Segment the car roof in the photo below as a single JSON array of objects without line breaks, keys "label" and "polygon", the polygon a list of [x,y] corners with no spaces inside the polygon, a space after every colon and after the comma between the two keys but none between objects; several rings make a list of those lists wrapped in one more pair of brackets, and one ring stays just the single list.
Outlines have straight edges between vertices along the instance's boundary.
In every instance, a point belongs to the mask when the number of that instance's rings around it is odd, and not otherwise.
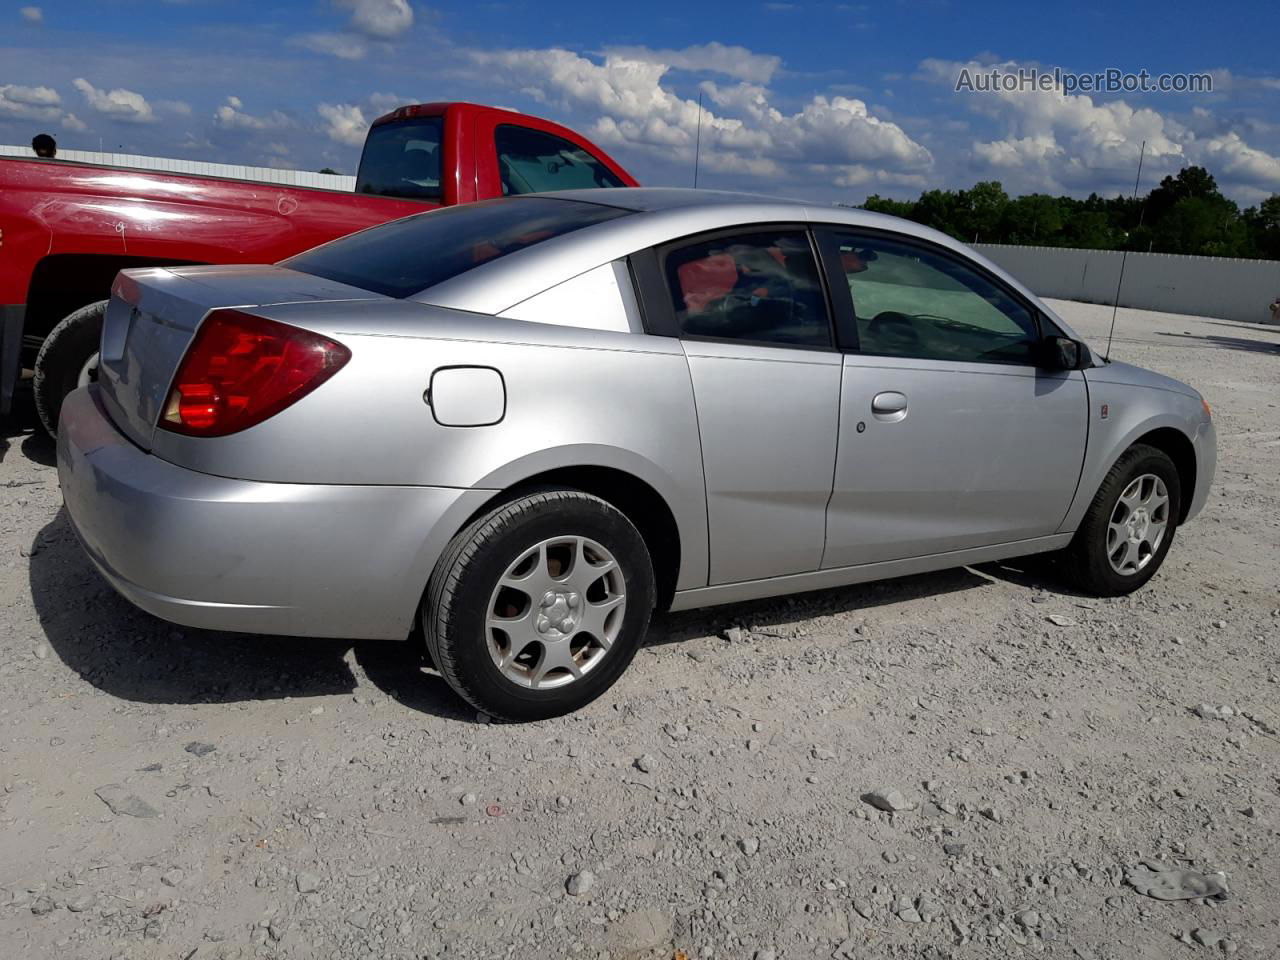
[{"label": "car roof", "polygon": [[972,257],[974,253],[943,233],[915,222],[850,206],[741,192],[669,187],[622,187],[581,189],[522,195],[531,198],[542,198],[608,206],[644,215],[619,219],[593,229],[599,231],[653,235],[656,226],[661,223],[671,223],[671,239],[696,231],[697,221],[703,221],[703,230],[766,222],[790,221],[857,226],[889,230],[958,249]]},{"label": "car roof", "polygon": [[667,187],[610,187],[546,192],[538,195],[548,197],[607,205],[638,212],[653,212],[683,208],[717,207],[728,204],[791,203],[797,202],[760,194],[702,189]]}]

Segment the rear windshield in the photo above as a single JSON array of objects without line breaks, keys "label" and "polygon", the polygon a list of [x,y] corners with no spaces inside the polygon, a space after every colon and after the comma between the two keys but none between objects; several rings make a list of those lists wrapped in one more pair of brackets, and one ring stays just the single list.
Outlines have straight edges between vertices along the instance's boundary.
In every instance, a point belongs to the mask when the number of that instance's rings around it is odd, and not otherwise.
[{"label": "rear windshield", "polygon": [[628,186],[586,149],[554,135],[514,125],[500,125],[493,131],[504,195],[572,189],[623,187]]},{"label": "rear windshield", "polygon": [[441,117],[424,117],[373,126],[367,137],[357,176],[356,191],[360,193],[411,199],[437,200],[441,198],[441,153],[443,122]]},{"label": "rear windshield", "polygon": [[325,244],[282,262],[290,269],[397,298],[408,297],[497,258],[589,226],[625,215],[631,211],[590,203],[539,197],[516,197],[443,208],[381,225]]}]

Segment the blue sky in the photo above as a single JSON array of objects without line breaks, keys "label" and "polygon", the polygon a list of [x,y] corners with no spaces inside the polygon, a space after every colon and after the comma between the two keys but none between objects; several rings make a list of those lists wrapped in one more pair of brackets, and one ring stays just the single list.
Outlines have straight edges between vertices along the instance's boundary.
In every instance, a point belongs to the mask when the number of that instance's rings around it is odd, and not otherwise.
[{"label": "blue sky", "polygon": [[[1114,193],[1131,190],[1140,141],[1148,140],[1144,187],[1192,162],[1208,166],[1228,194],[1245,205],[1280,191],[1280,6],[1273,4],[1077,4],[920,2],[830,3],[783,2],[604,4],[597,2],[417,2],[413,0],[47,0],[0,4],[0,142],[25,144],[36,131],[52,132],[63,147],[112,150],[353,173],[367,121],[399,103],[446,98],[490,102],[552,117],[597,139],[646,184],[689,184],[700,93],[703,97],[700,185],[858,202],[871,193],[899,196],[997,178],[1012,192]],[[1055,67],[1082,73],[1105,70],[1210,73],[1212,94],[956,93],[957,74],[996,65]]]}]

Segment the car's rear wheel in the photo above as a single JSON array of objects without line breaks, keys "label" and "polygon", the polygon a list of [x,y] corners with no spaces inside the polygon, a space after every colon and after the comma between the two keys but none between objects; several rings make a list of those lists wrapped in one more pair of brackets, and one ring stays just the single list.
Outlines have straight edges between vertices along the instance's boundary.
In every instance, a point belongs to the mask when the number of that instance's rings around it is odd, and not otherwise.
[{"label": "car's rear wheel", "polygon": [[644,540],[625,515],[600,498],[573,489],[529,493],[488,511],[456,536],[435,568],[423,603],[422,620],[428,651],[444,678],[467,702],[494,718],[515,721],[542,719],[574,711],[602,695],[626,669],[641,642],[655,604],[654,574]]},{"label": "car's rear wheel", "polygon": [[51,436],[55,435],[63,400],[70,392],[97,379],[99,345],[108,301],[103,300],[78,309],[59,322],[45,338],[37,355],[34,370],[33,391],[38,415],[45,429]]},{"label": "car's rear wheel", "polygon": [[1101,596],[1115,596],[1130,593],[1145,584],[1158,571],[1171,545],[1180,514],[1181,494],[1179,475],[1171,459],[1161,450],[1138,443],[1124,453],[1105,477],[1070,545],[1063,551],[1063,565],[1070,579],[1087,592]]}]

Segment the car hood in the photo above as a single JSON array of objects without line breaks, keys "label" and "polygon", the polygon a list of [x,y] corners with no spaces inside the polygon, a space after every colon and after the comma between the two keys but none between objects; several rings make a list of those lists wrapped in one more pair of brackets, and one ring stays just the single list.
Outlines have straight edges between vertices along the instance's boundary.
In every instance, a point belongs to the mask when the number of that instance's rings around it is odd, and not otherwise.
[{"label": "car hood", "polygon": [[1085,376],[1090,382],[1119,384],[1167,390],[1200,399],[1201,395],[1197,390],[1181,381],[1124,362],[1112,361],[1084,370]]}]

